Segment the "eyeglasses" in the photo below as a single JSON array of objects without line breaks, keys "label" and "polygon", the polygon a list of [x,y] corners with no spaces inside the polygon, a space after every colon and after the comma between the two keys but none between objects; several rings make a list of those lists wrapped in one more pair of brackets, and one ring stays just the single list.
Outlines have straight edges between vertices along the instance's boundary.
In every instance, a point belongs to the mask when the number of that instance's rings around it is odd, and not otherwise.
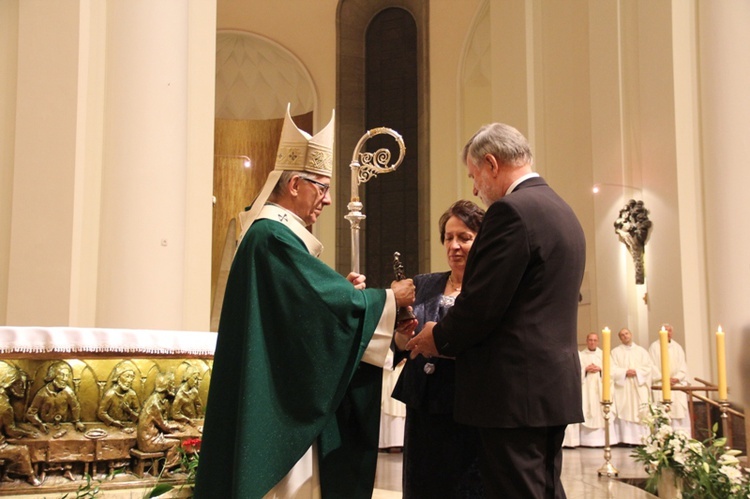
[{"label": "eyeglasses", "polygon": [[309,182],[317,186],[320,190],[320,194],[324,197],[328,192],[330,188],[330,184],[325,184],[309,178],[308,177],[300,176],[300,178]]}]

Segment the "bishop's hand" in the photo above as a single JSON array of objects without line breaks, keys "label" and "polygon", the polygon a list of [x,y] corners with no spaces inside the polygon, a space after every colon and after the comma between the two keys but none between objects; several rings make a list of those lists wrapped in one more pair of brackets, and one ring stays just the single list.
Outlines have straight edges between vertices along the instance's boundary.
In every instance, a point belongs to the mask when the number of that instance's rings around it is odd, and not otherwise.
[{"label": "bishop's hand", "polygon": [[406,307],[412,305],[415,300],[415,287],[412,279],[403,279],[398,281],[394,280],[391,284],[391,288],[394,293],[396,301],[396,305],[399,307]]}]

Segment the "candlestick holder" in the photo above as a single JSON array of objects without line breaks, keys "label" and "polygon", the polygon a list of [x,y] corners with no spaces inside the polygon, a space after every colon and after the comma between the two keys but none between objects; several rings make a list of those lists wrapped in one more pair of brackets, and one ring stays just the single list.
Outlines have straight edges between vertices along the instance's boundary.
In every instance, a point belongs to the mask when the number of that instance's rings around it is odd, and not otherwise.
[{"label": "candlestick holder", "polygon": [[610,444],[610,413],[612,401],[611,400],[601,401],[601,402],[605,424],[605,441],[604,454],[605,462],[598,471],[598,476],[616,477],[619,473],[618,471],[611,462],[611,456],[612,456]]},{"label": "candlestick holder", "polygon": [[671,399],[662,399],[661,403],[664,407],[665,411],[670,419],[671,421],[671,403],[672,403]]},{"label": "candlestick holder", "polygon": [[720,400],[720,410],[721,414],[720,416],[722,424],[722,429],[723,437],[726,439],[725,444],[725,449],[730,450],[729,439],[729,425],[728,416],[729,402],[726,400]]}]

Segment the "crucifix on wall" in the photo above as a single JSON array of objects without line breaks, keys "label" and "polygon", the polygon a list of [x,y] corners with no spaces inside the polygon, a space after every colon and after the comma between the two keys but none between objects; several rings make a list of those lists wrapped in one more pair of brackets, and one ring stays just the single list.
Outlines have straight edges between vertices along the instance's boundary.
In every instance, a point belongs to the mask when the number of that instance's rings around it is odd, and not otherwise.
[{"label": "crucifix on wall", "polygon": [[614,223],[615,230],[621,242],[626,245],[633,260],[635,267],[635,274],[636,284],[644,284],[645,280],[644,255],[645,251],[645,245],[648,239],[652,226],[652,222],[648,219],[649,212],[645,207],[643,201],[639,200],[630,199],[620,211],[618,217]]}]

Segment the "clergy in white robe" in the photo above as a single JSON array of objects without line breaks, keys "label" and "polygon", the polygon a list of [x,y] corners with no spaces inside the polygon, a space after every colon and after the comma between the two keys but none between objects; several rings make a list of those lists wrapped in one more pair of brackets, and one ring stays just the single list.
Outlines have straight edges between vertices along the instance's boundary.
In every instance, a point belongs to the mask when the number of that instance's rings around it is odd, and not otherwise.
[{"label": "clergy in white robe", "polygon": [[[669,323],[662,326],[667,331],[669,340],[668,345],[670,366],[670,379],[672,387],[679,386],[689,386],[690,382],[684,349],[673,338],[673,328]],[[689,411],[687,393],[673,388],[671,392],[671,406],[672,428],[681,429],[691,436],[691,419]],[[660,340],[652,342],[649,348],[649,353],[652,360],[654,385],[661,385],[662,381],[661,362],[661,349]],[[654,390],[652,394],[655,401],[662,401],[662,390]]]},{"label": "clergy in white robe", "polygon": [[613,390],[613,403],[616,413],[615,426],[619,436],[619,441],[627,444],[636,445],[641,445],[641,437],[647,435],[649,429],[640,423],[640,413],[650,401],[652,366],[651,359],[646,349],[635,344],[632,340],[632,333],[627,328],[623,328],[618,335],[622,344],[611,351]]},{"label": "clergy in white robe", "polygon": [[406,405],[402,402],[392,397],[391,395],[400,376],[404,366],[405,360],[395,366],[393,365],[394,359],[393,352],[389,350],[383,370],[380,423],[379,448],[391,452],[401,451],[404,445],[404,441],[406,410]]},{"label": "clergy in white robe", "polygon": [[[580,426],[580,445],[591,447],[605,446],[605,421],[601,404],[602,394],[602,351],[598,346],[598,337],[596,333],[590,333],[587,337],[587,347],[579,352],[581,368],[582,392],[582,407],[585,420]],[[616,432],[610,431],[610,445],[618,443],[613,437]]]}]

